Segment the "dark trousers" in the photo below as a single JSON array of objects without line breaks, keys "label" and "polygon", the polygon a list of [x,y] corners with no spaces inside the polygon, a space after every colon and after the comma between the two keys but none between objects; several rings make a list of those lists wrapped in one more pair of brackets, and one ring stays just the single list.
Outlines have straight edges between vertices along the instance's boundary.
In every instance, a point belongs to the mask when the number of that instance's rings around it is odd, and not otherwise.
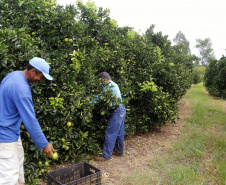
[{"label": "dark trousers", "polygon": [[111,158],[113,152],[114,146],[115,148],[117,153],[121,155],[123,154],[124,141],[125,127],[124,122],[126,114],[126,110],[124,106],[121,106],[116,109],[117,110],[113,110],[110,112],[110,116],[109,120],[108,125],[105,132],[105,140],[103,149],[103,153],[102,157],[106,158],[107,159]]}]

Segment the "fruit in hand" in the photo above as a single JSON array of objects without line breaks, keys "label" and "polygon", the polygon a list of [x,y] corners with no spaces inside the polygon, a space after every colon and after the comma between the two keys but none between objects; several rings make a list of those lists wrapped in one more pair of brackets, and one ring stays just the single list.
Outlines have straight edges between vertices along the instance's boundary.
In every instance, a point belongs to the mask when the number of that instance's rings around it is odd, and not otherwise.
[{"label": "fruit in hand", "polygon": [[53,155],[53,159],[56,160],[58,159],[58,155],[57,152],[54,152]]}]

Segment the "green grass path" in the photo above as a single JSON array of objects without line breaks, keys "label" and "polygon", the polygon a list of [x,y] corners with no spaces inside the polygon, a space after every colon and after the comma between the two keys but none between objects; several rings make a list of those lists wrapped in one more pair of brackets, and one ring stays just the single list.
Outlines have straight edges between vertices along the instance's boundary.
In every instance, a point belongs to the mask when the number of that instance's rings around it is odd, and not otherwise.
[{"label": "green grass path", "polygon": [[186,118],[182,132],[179,137],[172,146],[165,151],[159,153],[152,159],[147,160],[147,164],[150,166],[150,170],[145,170],[139,173],[134,173],[129,175],[126,184],[138,184],[143,185],[147,184],[187,185],[226,185],[226,101],[209,96],[202,83],[193,86],[192,90],[188,91],[184,98],[185,100],[190,102],[191,106],[191,110],[190,116]]}]

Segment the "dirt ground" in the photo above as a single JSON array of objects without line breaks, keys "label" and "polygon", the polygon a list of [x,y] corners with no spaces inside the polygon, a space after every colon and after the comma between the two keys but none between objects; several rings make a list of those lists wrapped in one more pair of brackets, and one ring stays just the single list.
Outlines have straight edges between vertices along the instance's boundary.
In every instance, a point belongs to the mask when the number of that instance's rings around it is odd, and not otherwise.
[{"label": "dirt ground", "polygon": [[170,146],[177,139],[180,134],[183,127],[184,119],[186,117],[189,115],[189,103],[183,99],[178,103],[179,111],[179,118],[177,119],[175,124],[168,123],[160,128],[148,133],[141,135],[137,135],[132,137],[125,140],[124,157],[120,157],[113,155],[111,160],[105,161],[103,162],[91,161],[91,164],[99,169],[103,172],[102,177],[102,181],[104,185],[116,185],[123,184],[126,174],[129,174],[131,170],[138,169],[138,170],[144,168],[143,163],[148,159],[154,158],[156,152],[160,150],[164,150],[165,148]]},{"label": "dirt ground", "polygon": [[[141,165],[148,159],[154,158],[156,152],[160,150],[165,150],[165,148],[171,146],[179,136],[183,127],[184,120],[189,114],[190,107],[188,102],[183,99],[178,102],[179,111],[178,118],[174,124],[170,123],[163,126],[159,129],[156,129],[151,132],[141,135],[136,135],[130,138],[125,138],[124,156],[122,157],[117,156],[113,155],[111,159],[103,162],[91,160],[89,163],[102,171],[102,184],[107,185],[115,185],[124,184],[126,175],[130,173],[135,168],[139,170],[139,168],[141,169],[145,166]],[[55,169],[61,168],[62,166],[58,167],[55,167]],[[44,182],[38,184],[44,185]],[[63,166],[70,165],[68,163]]]}]

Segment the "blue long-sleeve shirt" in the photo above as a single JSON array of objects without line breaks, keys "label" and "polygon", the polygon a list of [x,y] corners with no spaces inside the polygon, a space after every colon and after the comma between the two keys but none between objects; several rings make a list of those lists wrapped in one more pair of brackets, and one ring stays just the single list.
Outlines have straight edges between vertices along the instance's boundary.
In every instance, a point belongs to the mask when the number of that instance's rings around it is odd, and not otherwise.
[{"label": "blue long-sleeve shirt", "polygon": [[29,83],[27,81],[22,71],[16,71],[7,75],[2,81],[0,87],[0,142],[14,142],[18,140],[20,133],[21,120],[24,124],[33,141],[39,149],[43,149],[49,144],[47,140],[42,131],[38,121],[35,115],[34,106],[32,100],[32,95]]},{"label": "blue long-sleeve shirt", "polygon": [[[104,87],[102,92],[104,92],[104,91],[109,89],[111,90],[113,95],[118,98],[122,101],[121,93],[119,88],[117,84],[114,82],[112,81],[110,82]],[[100,97],[98,95],[94,98],[96,99],[91,100],[90,103],[94,103],[100,100]],[[113,107],[116,106],[114,103]],[[123,104],[118,104],[121,105]]]}]

